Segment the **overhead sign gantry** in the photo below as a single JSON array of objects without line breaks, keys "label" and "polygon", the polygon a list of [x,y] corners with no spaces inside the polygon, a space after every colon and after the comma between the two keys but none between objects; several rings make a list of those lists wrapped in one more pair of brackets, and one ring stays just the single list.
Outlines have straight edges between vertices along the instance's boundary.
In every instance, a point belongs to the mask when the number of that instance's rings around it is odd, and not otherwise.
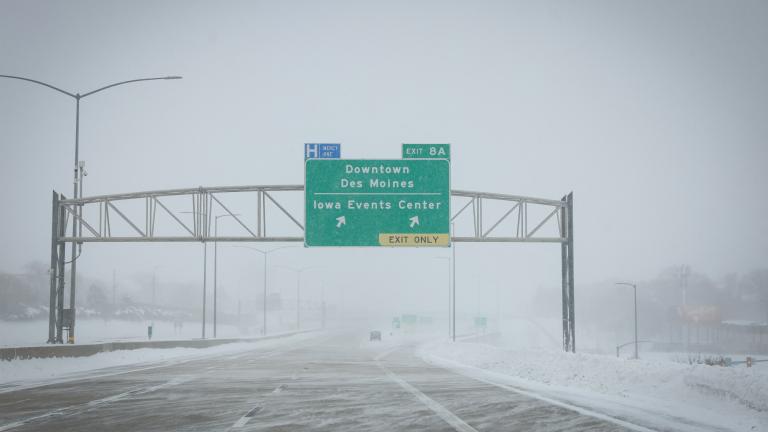
[{"label": "overhead sign gantry", "polygon": [[[308,245],[409,246],[445,246],[458,242],[532,242],[560,244],[562,263],[562,303],[563,347],[565,351],[575,351],[573,223],[573,193],[558,200],[494,193],[450,189],[449,146],[441,144],[404,144],[402,160],[375,160],[311,159],[316,156],[312,147],[305,149],[307,185],[270,185],[207,187],[125,193],[68,199],[54,191],[52,204],[49,343],[62,343],[64,329],[74,330],[75,313],[64,307],[65,283],[65,244],[70,243],[169,242],[304,242]],[[306,206],[304,225],[283,201],[286,195],[303,193]],[[213,229],[215,213],[228,214],[236,222],[231,232],[217,232]],[[338,145],[316,148],[318,157],[334,158],[341,154]],[[256,202],[255,214],[251,206],[238,207],[229,200],[234,194],[241,196],[240,202]],[[485,214],[484,207],[488,202],[503,213]],[[67,227],[76,227],[73,236],[67,236]],[[270,220],[283,218],[279,224],[267,223],[268,214]],[[450,223],[456,223],[456,231],[449,235]],[[412,243],[396,244],[398,237]],[[416,245],[417,238],[425,241]]]}]

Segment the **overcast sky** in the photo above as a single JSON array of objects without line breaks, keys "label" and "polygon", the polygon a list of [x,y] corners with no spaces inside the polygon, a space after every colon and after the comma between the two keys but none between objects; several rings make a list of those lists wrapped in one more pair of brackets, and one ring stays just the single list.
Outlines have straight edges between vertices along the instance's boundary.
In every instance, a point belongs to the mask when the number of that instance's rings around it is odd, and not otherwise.
[{"label": "overcast sky", "polygon": [[[148,82],[112,89],[83,100],[81,111],[81,157],[87,166],[86,195],[199,186],[302,183],[304,142],[341,142],[344,158],[397,158],[402,142],[449,142],[452,146],[452,187],[556,199],[574,191],[576,284],[613,278],[638,279],[654,276],[663,267],[685,263],[711,276],[763,266],[768,262],[768,206],[764,195],[768,179],[768,4],[764,1],[610,1],[514,2],[382,1],[378,2],[1,1],[0,6],[0,74],[28,76],[81,94],[116,81],[151,76],[182,75],[184,80]],[[0,171],[2,202],[0,269],[17,273],[26,261],[49,261],[51,189],[71,195],[75,101],[49,89],[20,81],[0,79]],[[383,297],[393,284],[405,298],[422,296],[421,283],[443,287],[446,262],[431,258],[450,255],[448,250],[297,250],[276,253],[275,265],[324,265],[324,283]],[[555,245],[517,244],[461,245],[458,250],[459,284],[476,289],[479,298],[498,287],[505,290],[559,286],[559,248]],[[158,271],[165,280],[200,280],[201,245],[112,245],[86,245],[79,268],[82,273],[110,279],[113,267],[124,273]],[[260,279],[261,258],[229,249],[221,255],[223,284],[233,286]],[[275,279],[288,284],[292,277],[275,271]]]}]

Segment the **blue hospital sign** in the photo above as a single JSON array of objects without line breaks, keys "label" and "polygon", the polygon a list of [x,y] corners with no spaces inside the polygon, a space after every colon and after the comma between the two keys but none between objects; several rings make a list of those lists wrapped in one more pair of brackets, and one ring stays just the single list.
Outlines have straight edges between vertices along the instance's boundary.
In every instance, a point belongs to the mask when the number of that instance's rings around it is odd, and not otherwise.
[{"label": "blue hospital sign", "polygon": [[305,143],[305,159],[340,159],[340,143]]}]

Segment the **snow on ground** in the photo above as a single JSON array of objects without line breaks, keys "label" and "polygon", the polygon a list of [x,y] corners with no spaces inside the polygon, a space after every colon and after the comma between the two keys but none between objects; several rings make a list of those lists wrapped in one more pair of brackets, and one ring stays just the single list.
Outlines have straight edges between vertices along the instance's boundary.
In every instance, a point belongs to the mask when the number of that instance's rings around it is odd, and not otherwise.
[{"label": "snow on ground", "polygon": [[[76,329],[76,343],[81,344],[122,341],[147,341],[147,327],[151,322],[138,320],[134,321],[124,320],[78,319]],[[0,321],[0,347],[41,346],[46,344],[48,332],[48,320],[18,321]],[[175,327],[173,322],[167,321],[154,321],[152,340],[171,340],[201,338],[202,327],[200,322],[184,322],[181,327]],[[217,324],[217,337],[225,338],[250,337],[260,335],[260,322],[258,327],[254,326],[240,327],[229,324]],[[271,317],[268,327],[270,333],[280,331],[289,331],[295,329],[295,323],[281,320],[276,317]],[[209,321],[206,331],[208,337],[213,335],[213,326]],[[314,325],[318,323],[311,322],[306,325]]]},{"label": "snow on ground", "polygon": [[232,355],[256,349],[270,349],[297,343],[306,340],[312,340],[317,338],[317,333],[305,333],[278,338],[263,340],[256,339],[252,342],[241,342],[200,349],[188,348],[150,349],[123,350],[100,353],[85,357],[28,359],[24,360],[0,361],[0,384],[5,384],[10,388],[16,385],[22,385],[26,386],[82,376],[95,373],[108,373],[112,371],[102,369],[129,365],[133,365],[137,368],[159,363],[186,360],[209,356]]},{"label": "snow on ground", "polygon": [[592,354],[571,354],[553,350],[507,349],[483,344],[464,342],[427,344],[420,349],[420,354],[426,361],[487,381],[529,391],[542,396],[584,407],[609,415],[648,426],[685,430],[720,429],[740,431],[768,430],[768,375],[764,368],[726,367],[691,365],[665,360],[632,360]]}]

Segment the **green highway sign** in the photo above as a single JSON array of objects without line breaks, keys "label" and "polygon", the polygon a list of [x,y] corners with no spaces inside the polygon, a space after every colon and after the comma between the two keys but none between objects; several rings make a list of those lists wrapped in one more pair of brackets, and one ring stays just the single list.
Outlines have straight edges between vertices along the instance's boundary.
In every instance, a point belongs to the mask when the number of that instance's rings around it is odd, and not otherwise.
[{"label": "green highway sign", "polygon": [[443,159],[450,160],[450,144],[410,144],[404,143],[402,146],[402,158],[407,159]]},{"label": "green highway sign", "polygon": [[308,159],[305,163],[305,246],[395,246],[418,247],[448,246],[450,242],[449,228],[450,208],[450,163],[444,159],[362,160],[356,159]]}]

